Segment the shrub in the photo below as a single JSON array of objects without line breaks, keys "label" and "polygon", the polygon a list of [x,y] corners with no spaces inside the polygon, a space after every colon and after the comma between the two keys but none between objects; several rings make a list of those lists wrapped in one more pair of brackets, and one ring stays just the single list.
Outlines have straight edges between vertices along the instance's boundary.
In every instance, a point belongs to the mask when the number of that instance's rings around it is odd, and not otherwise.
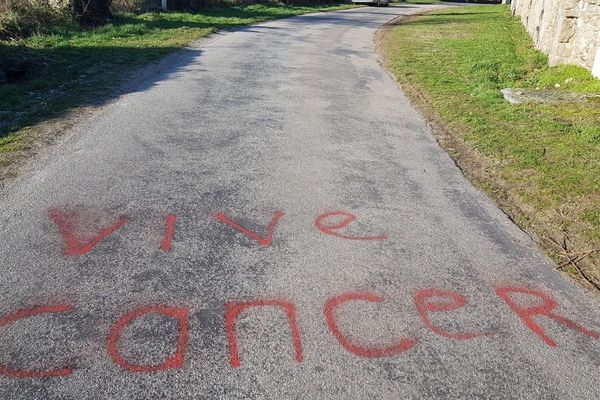
[{"label": "shrub", "polygon": [[108,19],[112,17],[111,6],[112,0],[71,0],[72,10],[75,17],[80,24],[80,25],[89,27],[102,25],[107,22]]},{"label": "shrub", "polygon": [[0,39],[21,39],[44,31],[49,27],[70,22],[72,19],[69,9],[69,0],[0,0]]},{"label": "shrub", "polygon": [[116,13],[121,12],[129,12],[136,13],[156,10],[160,9],[161,5],[161,0],[113,0],[111,6],[111,10]]}]

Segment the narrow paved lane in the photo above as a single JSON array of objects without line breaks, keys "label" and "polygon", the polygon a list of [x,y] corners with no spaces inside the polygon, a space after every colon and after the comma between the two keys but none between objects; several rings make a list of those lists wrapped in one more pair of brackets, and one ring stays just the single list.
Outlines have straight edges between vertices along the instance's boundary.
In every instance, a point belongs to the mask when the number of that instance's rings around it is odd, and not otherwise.
[{"label": "narrow paved lane", "polygon": [[592,399],[600,397],[600,302],[555,272],[533,243],[466,179],[435,142],[425,122],[378,63],[372,46],[375,29],[394,16],[415,12],[420,6],[398,6],[309,15],[266,23],[215,36],[201,46],[182,52],[165,71],[116,101],[52,151],[40,167],[4,189],[0,199],[0,399],[442,399],[451,398]]}]

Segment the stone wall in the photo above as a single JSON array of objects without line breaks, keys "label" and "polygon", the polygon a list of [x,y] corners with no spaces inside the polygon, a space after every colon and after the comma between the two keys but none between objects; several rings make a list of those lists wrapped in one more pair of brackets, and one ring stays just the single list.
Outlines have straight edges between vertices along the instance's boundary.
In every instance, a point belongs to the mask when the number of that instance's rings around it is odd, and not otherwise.
[{"label": "stone wall", "polygon": [[537,48],[547,53],[551,65],[567,63],[579,65],[593,71],[600,78],[600,0],[513,0],[512,5],[513,14],[520,16],[527,30],[531,35]]}]

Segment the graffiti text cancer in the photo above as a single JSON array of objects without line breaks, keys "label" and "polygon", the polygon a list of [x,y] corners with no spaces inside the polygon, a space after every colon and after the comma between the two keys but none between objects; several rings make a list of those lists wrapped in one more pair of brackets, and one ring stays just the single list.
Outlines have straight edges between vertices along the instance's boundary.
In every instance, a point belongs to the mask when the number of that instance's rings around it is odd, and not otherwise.
[{"label": "graffiti text cancer", "polygon": [[[194,307],[175,305],[160,305],[154,304],[139,307],[128,311],[114,321],[106,334],[105,347],[107,358],[117,369],[126,373],[153,373],[184,368],[188,352],[190,329],[189,320],[194,311]],[[378,304],[388,300],[385,296],[372,292],[346,292],[325,299],[323,306],[323,325],[330,332],[331,341],[317,345],[338,346],[352,357],[371,359],[390,357],[401,357],[432,338],[428,334],[421,337],[411,336],[400,332],[387,340],[388,344],[376,346],[361,338],[347,333],[339,314],[353,315],[353,305],[359,302]],[[557,347],[559,341],[545,330],[541,324],[554,323],[564,327],[562,335],[581,335],[590,339],[599,339],[598,333],[573,321],[560,313],[558,303],[546,292],[533,288],[514,286],[498,286],[490,294],[496,293],[496,300],[505,312],[511,312],[516,320],[521,322],[519,329],[529,331],[541,346]],[[241,301],[225,301],[223,309],[223,318],[231,368],[239,368],[244,366],[243,355],[238,342],[245,340],[245,330],[238,326],[238,320],[244,316],[251,317],[254,309],[269,308],[285,316],[289,330],[279,332],[290,337],[290,362],[300,363],[308,362],[303,353],[304,343],[302,325],[295,302],[284,298],[261,298]],[[133,322],[150,314],[157,314],[165,318],[171,318],[177,322],[177,339],[171,354],[159,363],[141,364],[127,359],[121,339],[124,330],[131,327]],[[421,288],[414,292],[412,302],[425,328],[433,334],[447,340],[479,340],[486,337],[493,341],[500,334],[493,331],[472,332],[468,331],[449,331],[435,324],[436,315],[452,312],[468,305],[468,300],[458,291],[436,288]],[[85,365],[49,365],[47,369],[31,370],[7,364],[0,353],[0,376],[17,379],[52,378],[67,377],[84,369]],[[13,311],[0,318],[0,338],[4,329],[8,329],[26,319],[44,317],[51,314],[62,315],[79,312],[76,304],[49,304]],[[85,362],[85,358],[73,353],[64,357]],[[458,320],[456,326],[462,325]]]}]

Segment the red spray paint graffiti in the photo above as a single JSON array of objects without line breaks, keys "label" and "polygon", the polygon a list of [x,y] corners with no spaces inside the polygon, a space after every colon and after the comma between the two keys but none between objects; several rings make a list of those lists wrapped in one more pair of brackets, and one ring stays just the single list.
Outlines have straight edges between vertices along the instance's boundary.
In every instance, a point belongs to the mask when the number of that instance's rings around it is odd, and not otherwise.
[{"label": "red spray paint graffiti", "polygon": [[386,347],[379,347],[381,348],[359,345],[354,343],[350,340],[342,333],[337,324],[335,314],[337,308],[345,303],[353,301],[365,301],[378,303],[384,300],[380,295],[368,293],[347,293],[331,298],[325,303],[324,312],[328,328],[343,348],[352,353],[362,357],[373,358],[392,356],[408,350],[418,344],[416,339],[399,339],[396,344]]},{"label": "red spray paint graffiti", "polygon": [[215,215],[215,218],[220,221],[231,226],[237,230],[252,238],[257,241],[264,246],[270,246],[272,242],[274,232],[278,222],[285,214],[281,211],[275,211],[267,229],[266,235],[264,237],[260,237],[257,233],[246,228],[238,224],[230,218],[230,217],[223,213],[219,213]]},{"label": "red spray paint graffiti", "polygon": [[[537,335],[540,336],[545,343],[552,347],[556,347],[556,341],[548,336],[542,328],[537,324],[533,318],[535,316],[544,316],[553,320],[573,330],[577,330],[583,334],[598,340],[599,334],[584,327],[558,314],[554,311],[557,306],[557,304],[549,295],[538,290],[525,288],[507,287],[498,287],[495,291],[519,317],[528,328]],[[511,298],[511,294],[522,294],[534,296],[542,300],[541,304],[533,306],[522,306],[518,304]]]},{"label": "red spray paint graffiti", "polygon": [[83,243],[76,233],[73,222],[79,216],[77,212],[62,212],[52,208],[49,212],[50,219],[57,225],[66,245],[66,254],[70,256],[78,256],[83,255],[89,252],[97,245],[107,237],[125,225],[128,221],[127,217],[122,216],[114,223],[110,226],[102,230],[95,236]]},{"label": "red spray paint graffiti", "polygon": [[[459,340],[465,340],[493,334],[492,332],[473,332],[453,333],[445,331],[432,323],[428,314],[435,312],[446,312],[456,310],[463,307],[467,304],[466,299],[458,292],[454,291],[429,288],[431,289],[422,289],[416,292],[414,300],[417,310],[424,323],[430,330],[436,334],[447,338]],[[452,302],[435,302],[430,299],[441,298],[451,299]]]},{"label": "red spray paint graffiti", "polygon": [[[156,306],[147,306],[139,308],[124,315],[110,328],[107,340],[107,351],[113,362],[122,368],[131,372],[153,372],[170,369],[178,369],[183,367],[188,340],[188,309],[178,307]],[[149,313],[157,313],[169,317],[177,319],[178,323],[178,339],[175,353],[163,361],[163,363],[156,365],[139,365],[130,363],[124,359],[118,349],[119,340],[125,328],[133,321]]]},{"label": "red spray paint graffiti", "polygon": [[365,241],[385,240],[389,238],[386,235],[370,236],[351,236],[336,232],[346,227],[357,219],[356,216],[346,211],[332,211],[319,215],[314,222],[315,226],[322,232],[329,235],[344,239],[352,240]]},{"label": "red spray paint graffiti", "polygon": [[300,363],[303,359],[300,331],[298,325],[296,312],[296,308],[294,304],[285,300],[277,299],[270,299],[268,300],[258,300],[246,302],[229,302],[225,304],[226,311],[225,320],[227,337],[230,351],[230,363],[232,367],[236,368],[241,365],[237,340],[235,325],[236,320],[239,315],[246,310],[251,308],[268,306],[281,308],[285,312],[288,319],[291,331],[295,354],[296,361]]},{"label": "red spray paint graffiti", "polygon": [[[52,313],[65,313],[73,311],[73,305],[64,304],[59,305],[42,306],[16,311],[0,319],[0,328],[11,324],[19,320],[43,314]],[[33,378],[56,377],[63,377],[71,375],[75,369],[71,367],[65,367],[48,370],[30,370],[16,369],[0,364],[0,375],[2,375],[14,378]]]},{"label": "red spray paint graffiti", "polygon": [[[124,314],[109,330],[106,341],[108,355],[115,364],[126,371],[134,373],[148,373],[183,368],[186,355],[189,332],[189,312],[186,308],[154,305],[142,307]],[[178,336],[175,352],[158,365],[140,365],[127,361],[119,350],[119,342],[124,331],[133,321],[150,313],[156,313],[178,321]],[[546,317],[594,339],[598,339],[600,335],[560,315],[555,311],[558,305],[548,294],[535,289],[512,287],[500,287],[495,290],[498,295],[520,318],[527,327],[551,347],[557,346],[556,341],[548,335],[533,319],[537,316]],[[369,292],[349,292],[330,298],[325,302],[323,310],[326,326],[340,345],[349,352],[359,357],[370,358],[389,357],[398,355],[418,345],[422,341],[415,338],[398,338],[391,345],[379,347],[357,343],[342,332],[339,326],[338,317],[339,308],[345,307],[345,312],[351,311],[350,303],[358,301],[380,303],[385,300],[379,295]],[[281,299],[259,299],[250,301],[240,302],[225,302],[225,327],[231,367],[236,368],[241,366],[236,325],[237,318],[243,313],[257,307],[274,307],[284,311],[289,324],[295,355],[295,360],[299,363],[303,362],[303,348],[295,303]],[[466,300],[459,292],[447,290],[427,288],[416,291],[414,301],[417,311],[425,325],[436,334],[453,339],[463,340],[491,334],[487,332],[447,332],[433,323],[430,318],[431,313],[453,311],[466,306]],[[4,364],[0,364],[0,375],[12,378],[32,378],[65,377],[75,372],[72,366],[46,370],[32,370],[12,368]],[[0,318],[0,328],[7,326],[19,320],[49,313],[63,313],[72,312],[73,306],[66,304],[42,306],[16,311]],[[523,295],[530,296],[532,300],[537,300],[539,304],[525,306],[514,300],[518,295],[523,302]]]},{"label": "red spray paint graffiti", "polygon": [[161,248],[164,252],[168,252],[171,250],[173,237],[174,237],[176,219],[176,215],[172,214],[168,214],[166,220],[166,228],[164,237],[161,243]]},{"label": "red spray paint graffiti", "polygon": [[[82,215],[75,211],[63,211],[53,208],[48,211],[49,218],[56,224],[65,244],[65,248],[67,256],[80,256],[89,253],[92,249],[109,236],[121,228],[129,222],[128,217],[122,215],[112,224],[96,233],[90,238],[82,239],[83,234],[77,230]],[[315,219],[314,224],[319,231],[338,238],[357,241],[376,241],[389,239],[387,235],[357,236],[341,233],[341,231],[358,219],[355,215],[346,211],[331,211],[320,215]],[[215,219],[230,226],[236,230],[255,240],[261,245],[267,247],[272,244],[275,231],[279,222],[285,215],[283,211],[275,211],[269,223],[263,236],[241,225],[224,213],[213,214]],[[166,219],[166,226],[160,248],[165,252],[171,252],[172,244],[175,233],[175,225],[178,217],[174,214],[167,214]]]}]

